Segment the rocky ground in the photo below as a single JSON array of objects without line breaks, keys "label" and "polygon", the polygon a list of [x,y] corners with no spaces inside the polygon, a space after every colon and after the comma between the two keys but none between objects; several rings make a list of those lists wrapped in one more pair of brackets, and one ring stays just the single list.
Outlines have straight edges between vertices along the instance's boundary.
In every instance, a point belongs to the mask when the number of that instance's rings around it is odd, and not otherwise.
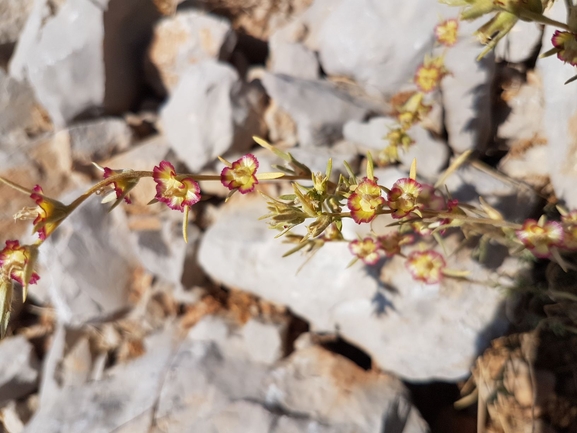
[{"label": "rocky ground", "polygon": [[[328,244],[311,258],[296,254],[282,259],[288,247],[259,219],[267,210],[259,194],[233,198],[225,204],[226,191],[219,185],[201,184],[207,198],[192,209],[188,245],[181,240],[181,215],[158,204],[146,206],[155,193],[153,183],[144,179],[132,193],[132,205],[121,205],[111,213],[94,197],[73,214],[41,248],[39,270],[41,277],[25,304],[14,305],[8,337],[0,343],[0,430],[8,433],[121,432],[366,433],[577,432],[577,329],[575,276],[544,262],[526,263],[494,247],[483,262],[473,258],[477,246],[469,243],[448,259],[451,267],[470,270],[472,283],[446,279],[440,284],[426,285],[413,281],[400,259],[382,260],[377,267],[347,266],[352,257],[345,244]],[[67,203],[100,178],[91,161],[116,169],[150,170],[165,158],[184,171],[220,172],[219,154],[232,160],[249,150],[259,157],[263,170],[280,162],[254,144],[251,135],[264,136],[316,170],[323,170],[330,156],[337,170],[346,162],[359,169],[368,150],[377,153],[392,122],[391,98],[412,88],[413,72],[433,46],[433,29],[441,17],[455,17],[459,12],[432,0],[263,0],[0,0],[0,174],[28,187],[41,184],[46,194]],[[382,184],[391,185],[406,174],[414,157],[422,180],[434,182],[453,156],[472,149],[477,159],[452,175],[446,183],[456,199],[478,203],[479,195],[514,222],[549,211],[559,202],[577,208],[576,114],[577,85],[562,85],[575,71],[555,58],[537,59],[542,47],[548,49],[552,31],[522,21],[496,50],[479,63],[474,60],[481,48],[471,35],[479,23],[462,23],[459,42],[447,53],[448,76],[435,96],[435,107],[425,123],[411,131],[416,143],[398,165],[375,170]],[[12,215],[32,202],[27,196],[0,185],[0,239],[30,239],[29,224],[14,222]],[[549,14],[560,17],[564,7],[559,0]],[[361,229],[352,222],[343,229],[352,236]],[[263,190],[273,195],[284,188],[267,185]],[[386,218],[373,226],[384,230]]]}]

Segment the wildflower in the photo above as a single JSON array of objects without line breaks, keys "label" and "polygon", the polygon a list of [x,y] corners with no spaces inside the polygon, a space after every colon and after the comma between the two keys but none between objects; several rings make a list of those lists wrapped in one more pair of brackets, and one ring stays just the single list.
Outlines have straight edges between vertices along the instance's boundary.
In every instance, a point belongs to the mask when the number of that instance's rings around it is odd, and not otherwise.
[{"label": "wildflower", "polygon": [[37,214],[33,222],[34,226],[33,233],[38,233],[40,240],[44,241],[60,224],[68,215],[72,211],[69,207],[60,202],[44,196],[42,188],[36,184],[30,197],[34,200],[37,205],[36,208],[27,208],[23,211],[19,212],[14,218],[21,219],[27,218],[31,214]]},{"label": "wildflower", "polygon": [[401,253],[401,246],[410,243],[414,240],[412,235],[403,235],[397,231],[386,235],[380,236],[377,239],[379,247],[385,254],[386,257],[391,257]]},{"label": "wildflower", "polygon": [[459,25],[457,19],[447,19],[441,23],[436,26],[434,31],[437,42],[443,45],[448,47],[452,46],[456,43],[458,30]]},{"label": "wildflower", "polygon": [[412,212],[419,213],[419,207],[418,198],[423,188],[421,184],[411,178],[403,178],[396,181],[388,194],[388,204],[392,211],[393,218],[402,218],[408,215]]},{"label": "wildflower", "polygon": [[569,32],[556,30],[552,38],[552,43],[554,47],[550,54],[556,53],[558,58],[566,63],[570,63],[571,65],[576,66],[577,64],[577,34]]},{"label": "wildflower", "polygon": [[365,264],[372,265],[376,264],[379,258],[378,246],[372,238],[368,237],[361,240],[357,240],[349,242],[349,248],[352,254],[363,261]]},{"label": "wildflower", "polygon": [[418,69],[415,75],[414,80],[415,83],[420,90],[425,93],[429,93],[437,89],[441,81],[448,73],[447,69],[444,65],[444,59],[441,57],[437,57],[431,58],[427,57]]},{"label": "wildflower", "polygon": [[251,154],[248,154],[243,156],[228,167],[224,168],[221,173],[221,181],[224,186],[231,190],[237,190],[243,194],[253,191],[258,181],[256,174],[259,164],[255,156]]},{"label": "wildflower", "polygon": [[413,251],[408,257],[406,263],[407,268],[415,280],[422,281],[428,284],[435,284],[440,282],[443,276],[443,271],[446,265],[445,261],[441,254],[431,250],[425,251]]},{"label": "wildflower", "polygon": [[[118,179],[112,182],[114,190],[111,194],[105,197],[101,202],[104,203],[111,201],[116,197],[115,203],[111,206],[110,210],[114,209],[123,199],[128,204],[132,203],[128,195],[129,192],[137,185],[139,178],[126,177],[124,178]],[[103,177],[106,179],[115,175],[131,172],[133,170],[113,170],[107,167],[103,167]]]},{"label": "wildflower", "polygon": [[351,212],[351,216],[356,223],[368,223],[374,219],[379,209],[384,205],[385,201],[384,197],[381,196],[381,190],[374,178],[372,179],[364,178],[356,187],[354,191],[350,196],[347,203]]},{"label": "wildflower", "polygon": [[432,110],[432,106],[423,102],[424,94],[421,92],[415,92],[402,106],[396,109],[397,117],[402,128],[406,130],[418,122]]},{"label": "wildflower", "polygon": [[557,222],[545,222],[543,218],[538,222],[532,219],[527,219],[524,223],[521,229],[516,231],[517,238],[537,257],[542,258],[548,258],[551,254],[551,248],[561,245],[563,241],[563,228],[561,224]]},{"label": "wildflower", "polygon": [[153,168],[153,178],[156,183],[156,194],[155,199],[166,204],[170,209],[183,211],[187,208],[197,203],[200,199],[200,188],[197,182],[189,177],[177,176],[174,168],[170,162],[166,161],[161,161],[160,165]]},{"label": "wildflower", "polygon": [[35,284],[39,279],[38,273],[33,272],[33,267],[37,254],[37,246],[21,246],[17,240],[7,240],[4,248],[0,252],[0,278],[11,279],[22,285],[23,289],[23,300],[25,301],[29,284]]},{"label": "wildflower", "polygon": [[427,184],[422,184],[421,186],[422,188],[419,194],[418,198],[418,202],[424,209],[436,211],[440,211],[445,209],[446,205],[446,200],[438,191],[434,186]]},{"label": "wildflower", "polygon": [[384,138],[389,141],[389,145],[397,147],[403,147],[406,151],[415,141],[407,133],[405,129],[401,128],[397,128],[390,131]]}]

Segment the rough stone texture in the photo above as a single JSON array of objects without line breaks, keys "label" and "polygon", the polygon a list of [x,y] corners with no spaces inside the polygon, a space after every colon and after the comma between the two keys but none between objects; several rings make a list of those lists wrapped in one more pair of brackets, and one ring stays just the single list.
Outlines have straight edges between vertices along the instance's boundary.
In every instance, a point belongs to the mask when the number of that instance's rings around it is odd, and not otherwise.
[{"label": "rough stone texture", "polygon": [[[556,195],[566,203],[572,209],[577,208],[577,190],[575,186],[577,178],[577,88],[574,84],[570,85],[562,84],[567,80],[575,75],[575,68],[562,62],[555,55],[544,59],[539,59],[537,63],[537,70],[542,77],[544,101],[543,132],[548,141],[549,173]],[[547,15],[554,19],[565,20],[566,12],[563,2],[556,2]],[[551,46],[550,41],[555,28],[547,26],[543,40],[543,51],[549,50]]]},{"label": "rough stone texture", "polygon": [[272,72],[278,74],[283,74],[304,79],[315,79],[319,78],[319,63],[316,54],[302,43],[303,35],[307,34],[304,25],[295,29],[293,25],[277,31],[270,36],[269,43],[269,52],[268,69]]},{"label": "rough stone texture", "polygon": [[538,24],[531,22],[519,20],[514,27],[497,45],[495,49],[495,55],[497,59],[512,63],[520,63],[529,59],[534,53],[541,40],[543,32]]},{"label": "rough stone texture", "polygon": [[[122,212],[107,213],[108,208],[93,197],[86,202],[68,218],[50,237],[43,245],[40,255],[40,261],[43,266],[42,277],[38,284],[48,291],[59,321],[72,325],[79,325],[87,322],[104,320],[128,307],[129,289],[133,278],[132,274],[137,264],[130,246],[129,233],[125,217]],[[65,204],[72,197],[77,197],[80,192],[76,190],[76,194],[62,199]]]},{"label": "rough stone texture", "polygon": [[469,149],[483,149],[491,137],[492,108],[491,91],[495,70],[494,54],[490,53],[480,61],[475,60],[483,47],[470,35],[477,29],[478,23],[466,22],[461,21],[459,31],[459,41],[446,53],[445,62],[447,69],[451,72],[441,83],[443,106],[445,110],[445,125],[447,130],[449,146],[457,153],[461,153]]},{"label": "rough stone texture", "polygon": [[[308,431],[347,433],[379,433],[385,428],[402,433],[423,433],[427,431],[426,425],[408,400],[407,392],[399,380],[381,373],[365,371],[342,357],[313,346],[298,351],[282,362],[272,366],[264,364],[257,359],[236,358],[239,353],[227,349],[231,336],[222,339],[217,328],[204,326],[210,321],[219,319],[207,317],[184,335],[172,325],[144,340],[145,353],[139,358],[111,368],[100,379],[64,385],[55,381],[68,336],[61,327],[57,331],[45,365],[40,407],[24,431],[38,433],[70,433],[79,431],[102,432],[158,433],[191,431],[229,433],[256,433]],[[237,347],[248,355],[253,343],[245,337]],[[245,335],[250,322],[238,330]]]},{"label": "rough stone texture", "polygon": [[184,71],[192,64],[205,60],[212,59],[227,60],[236,44],[236,37],[229,22],[225,19],[212,16],[193,10],[184,10],[171,17],[164,18],[155,27],[153,40],[149,50],[149,58],[157,69],[164,87],[170,91],[174,90]]},{"label": "rough stone texture", "polygon": [[[205,234],[199,253],[199,261],[209,276],[223,283],[255,294],[271,301],[284,305],[310,322],[312,329],[321,332],[338,332],[344,338],[365,350],[379,367],[410,380],[428,380],[435,379],[454,380],[467,376],[472,362],[493,336],[503,332],[507,324],[502,308],[503,293],[482,284],[455,282],[448,279],[439,285],[426,285],[413,281],[400,258],[380,262],[378,267],[364,267],[360,264],[347,268],[352,257],[345,243],[327,244],[303,265],[306,258],[298,254],[281,258],[288,248],[282,244],[259,218],[267,212],[261,200],[245,201],[231,202]],[[470,168],[454,175],[455,179],[448,183],[450,191],[459,199],[478,201],[479,194],[514,221],[524,217],[532,210],[533,201],[519,193],[520,186],[475,168]],[[448,260],[450,268],[471,270],[471,279],[478,281],[499,280],[499,276],[514,276],[520,266],[516,259],[508,258],[501,253],[490,254],[491,260],[486,267],[471,259],[471,248],[466,248]],[[375,174],[383,185],[389,187],[402,175],[396,170],[377,170]],[[369,229],[365,226],[359,226],[346,220],[345,237],[351,240]],[[371,227],[379,233],[390,220],[383,217]],[[223,255],[230,258],[226,267],[220,266]],[[448,241],[453,247],[456,241]]]},{"label": "rough stone texture", "polygon": [[240,327],[227,322],[224,318],[216,316],[205,316],[189,333],[189,338],[195,341],[212,341],[216,343],[223,354],[227,357],[271,365],[282,358],[284,351],[283,342],[286,337],[286,324],[278,324],[264,323],[255,319],[251,319]]},{"label": "rough stone texture", "polygon": [[71,126],[68,130],[70,137],[72,154],[74,159],[87,163],[108,157],[111,153],[126,150],[132,142],[132,133],[128,125],[123,119],[115,118],[101,118],[99,120],[84,122]]},{"label": "rough stone texture", "polygon": [[433,29],[438,22],[438,15],[452,13],[446,6],[425,0],[400,3],[394,0],[388,0],[376,2],[369,0],[342,0],[329,6],[326,1],[320,1],[319,10],[324,4],[332,8],[320,23],[312,22],[312,26],[318,26],[318,47],[321,64],[325,72],[329,75],[350,77],[362,85],[366,92],[373,95],[390,97],[410,82],[416,68],[422,61],[424,54],[431,50],[433,43]]},{"label": "rough stone texture", "polygon": [[24,336],[17,336],[8,338],[0,343],[0,404],[3,404],[10,400],[22,398],[33,391],[36,388],[39,376],[39,368],[37,359],[32,344],[28,342]]},{"label": "rough stone texture", "polygon": [[142,56],[151,31],[151,24],[159,14],[151,1],[104,0],[100,2],[88,0],[67,0],[54,9],[54,15],[47,4],[50,0],[37,0],[25,26],[10,65],[10,74],[20,80],[28,78],[40,102],[46,109],[55,125],[63,126],[76,116],[91,110],[102,108],[113,113],[118,113],[130,108],[138,96],[142,73]]},{"label": "rough stone texture", "polygon": [[[418,175],[426,179],[434,179],[445,168],[449,155],[449,150],[446,144],[434,138],[429,132],[419,125],[415,125],[408,132],[415,142],[407,152],[400,150],[401,167],[408,169],[415,158],[417,158]],[[367,122],[349,121],[343,126],[343,134],[345,139],[359,145],[361,152],[371,151],[374,156],[389,144],[384,138],[390,130],[397,125],[395,119],[383,117],[374,117]]]},{"label": "rough stone texture", "polygon": [[549,173],[549,169],[550,151],[548,145],[540,144],[528,148],[521,153],[517,153],[513,155],[509,154],[502,159],[499,164],[499,170],[511,177],[525,182],[538,188],[545,186],[548,180]]},{"label": "rough stone texture", "polygon": [[37,110],[36,106],[36,102],[32,88],[26,82],[20,82],[9,76],[0,68],[0,148],[13,150],[18,146],[28,141],[27,130],[34,130],[39,120],[35,116]]},{"label": "rough stone texture", "polygon": [[0,3],[0,45],[14,43],[18,40],[19,35],[23,28],[27,18],[33,8],[34,0],[2,0]]},{"label": "rough stone texture", "polygon": [[298,79],[286,75],[266,74],[263,79],[263,84],[267,92],[280,108],[289,114],[297,126],[298,138],[300,146],[319,146],[332,144],[342,137],[342,125],[349,120],[362,120],[370,110],[368,106],[324,81]]},{"label": "rough stone texture", "polygon": [[183,75],[168,102],[161,111],[161,118],[164,131],[172,147],[180,159],[193,171],[197,171],[220,155],[230,150],[244,151],[252,145],[251,135],[260,135],[260,106],[262,95],[256,87],[245,85],[240,81],[235,70],[228,65],[207,60],[189,67]]}]

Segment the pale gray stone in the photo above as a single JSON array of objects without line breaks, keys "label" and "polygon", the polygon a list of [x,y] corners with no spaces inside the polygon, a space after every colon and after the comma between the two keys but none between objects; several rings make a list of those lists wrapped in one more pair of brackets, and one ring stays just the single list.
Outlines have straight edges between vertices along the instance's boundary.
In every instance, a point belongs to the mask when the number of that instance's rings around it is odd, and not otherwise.
[{"label": "pale gray stone", "polygon": [[316,54],[302,43],[302,38],[300,34],[306,34],[306,30],[299,29],[295,30],[294,25],[290,25],[285,28],[277,31],[272,34],[269,39],[269,52],[268,69],[272,72],[278,74],[283,74],[304,79],[318,79],[320,67]]},{"label": "pale gray stone", "polygon": [[226,19],[213,16],[194,10],[184,10],[178,12],[173,16],[162,19],[155,27],[153,39],[149,51],[149,58],[157,69],[163,85],[169,92],[174,90],[183,73],[191,65],[207,59],[224,60],[228,59],[236,43],[236,36],[230,24]]},{"label": "pale gray stone", "polygon": [[260,91],[255,87],[245,85],[240,81],[237,73],[231,66],[213,61],[207,60],[191,66],[184,72],[176,88],[161,112],[161,118],[164,132],[176,154],[191,170],[198,171],[208,163],[230,150],[244,151],[252,145],[251,136],[260,134]]},{"label": "pale gray stone", "polygon": [[[425,0],[400,3],[394,0],[388,0],[376,2],[369,0],[341,0],[332,6],[326,18],[319,23],[317,33],[320,60],[324,71],[329,75],[352,77],[370,95],[389,97],[409,85],[417,67],[422,61],[424,55],[432,49],[434,40],[433,30],[438,21],[439,14],[446,14],[449,10],[446,6]],[[320,1],[324,6],[327,1]],[[313,22],[312,26],[318,25]]]},{"label": "pale gray stone", "polygon": [[39,377],[39,364],[32,345],[23,335],[7,338],[0,343],[0,406],[8,401],[18,399],[24,397],[36,389]]},{"label": "pale gray stone", "polygon": [[280,108],[287,112],[296,123],[299,142],[300,146],[316,146],[329,145],[342,138],[342,130],[343,124],[350,120],[361,120],[369,113],[370,109],[366,103],[357,100],[325,81],[315,80],[306,80],[283,75],[266,73],[263,79],[263,84],[267,92]]},{"label": "pale gray stone", "polygon": [[101,119],[74,124],[68,130],[70,138],[72,154],[74,159],[87,163],[105,158],[111,154],[125,150],[129,147],[132,141],[132,134],[131,130],[125,121],[119,118],[101,118]]},{"label": "pale gray stone", "polygon": [[441,83],[442,98],[445,115],[445,125],[448,135],[448,143],[455,153],[461,153],[470,149],[483,150],[491,137],[492,117],[492,84],[495,72],[494,53],[489,53],[480,61],[475,60],[483,48],[472,35],[478,26],[477,22],[460,21],[459,38],[456,44],[447,51],[445,57],[445,64],[450,73]]},{"label": "pale gray stone", "polygon": [[[40,261],[43,266],[42,277],[37,285],[47,290],[59,321],[69,325],[78,325],[91,321],[107,320],[129,307],[129,289],[133,278],[132,273],[138,263],[134,257],[125,216],[121,211],[108,213],[108,206],[101,204],[97,197],[92,197],[71,215],[66,220],[43,244],[40,254]],[[63,198],[65,204],[72,197],[76,197],[81,193],[78,191]]]},{"label": "pale gray stone", "polygon": [[[544,101],[543,130],[547,142],[549,175],[556,195],[572,209],[577,208],[577,190],[575,186],[577,179],[577,131],[575,127],[577,123],[577,87],[575,83],[564,85],[565,81],[576,75],[574,66],[565,64],[555,56],[537,60],[537,70],[542,77]],[[547,15],[554,19],[562,21],[566,19],[566,10],[563,2],[555,2]],[[543,52],[552,49],[551,38],[555,29],[548,25],[545,30],[543,41]]]},{"label": "pale gray stone", "polygon": [[137,97],[142,83],[142,62],[144,54],[144,43],[148,40],[152,25],[159,14],[152,2],[133,0],[67,0],[52,8],[51,0],[36,0],[29,16],[10,64],[10,74],[20,80],[27,78],[31,84],[39,101],[47,111],[54,124],[61,127],[67,124],[77,116],[91,111],[104,109],[109,112],[120,113],[131,108]]}]

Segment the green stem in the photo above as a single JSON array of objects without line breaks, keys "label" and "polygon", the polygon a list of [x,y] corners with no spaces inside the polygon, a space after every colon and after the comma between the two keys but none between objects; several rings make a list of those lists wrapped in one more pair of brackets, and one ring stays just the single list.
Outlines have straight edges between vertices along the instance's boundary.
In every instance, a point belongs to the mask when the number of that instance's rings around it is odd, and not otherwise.
[{"label": "green stem", "polygon": [[541,14],[522,9],[519,14],[519,17],[523,19],[524,18],[541,24],[550,25],[561,28],[565,30],[570,31],[570,29],[567,25],[563,23],[549,18]]}]

